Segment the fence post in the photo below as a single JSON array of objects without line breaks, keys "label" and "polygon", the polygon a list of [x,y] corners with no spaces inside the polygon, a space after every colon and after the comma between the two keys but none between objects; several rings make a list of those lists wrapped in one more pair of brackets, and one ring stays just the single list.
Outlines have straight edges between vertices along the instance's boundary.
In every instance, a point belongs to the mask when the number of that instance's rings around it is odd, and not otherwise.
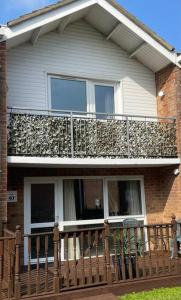
[{"label": "fence post", "polygon": [[108,220],[104,220],[105,236],[105,248],[106,264],[106,272],[107,282],[108,284],[112,284],[112,274],[110,262],[110,247],[109,238],[110,230]]},{"label": "fence post", "polygon": [[54,249],[54,272],[53,285],[54,293],[59,293],[60,286],[59,275],[59,271],[58,269],[59,265],[58,260],[59,262],[59,254],[58,256],[59,250],[59,232],[58,223],[55,223],[53,231],[53,235]]},{"label": "fence post", "polygon": [[173,246],[173,258],[177,258],[178,256],[177,240],[177,227],[176,216],[173,214],[172,213],[171,220],[172,230]]},{"label": "fence post", "polygon": [[20,253],[21,237],[21,226],[19,225],[16,226],[15,239],[15,298],[16,300],[20,299]]},{"label": "fence post", "polygon": [[3,238],[4,234],[4,229],[7,228],[7,221],[2,219],[0,223],[0,236],[2,236]]},{"label": "fence post", "polygon": [[3,220],[0,220],[0,237],[4,236],[3,235]]}]

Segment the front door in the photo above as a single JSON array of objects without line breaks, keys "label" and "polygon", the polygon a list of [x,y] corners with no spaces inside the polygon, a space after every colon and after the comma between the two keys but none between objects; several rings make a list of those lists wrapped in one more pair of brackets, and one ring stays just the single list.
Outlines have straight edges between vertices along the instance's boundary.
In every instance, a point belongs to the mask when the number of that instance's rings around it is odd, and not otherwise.
[{"label": "front door", "polygon": [[[59,197],[58,188],[58,181],[55,179],[39,179],[35,178],[25,180],[25,190],[24,213],[24,218],[25,229],[24,227],[25,234],[34,234],[44,232],[53,232],[54,223],[57,222],[59,223],[61,220],[61,205]],[[31,261],[36,260],[36,249],[37,245],[36,236],[30,240],[32,240],[31,245]],[[49,258],[53,255],[53,247],[52,236],[50,235],[48,242],[49,254],[48,252]],[[40,245],[40,259],[44,259],[44,242],[40,239],[40,243],[43,245]],[[27,263],[28,255],[28,242],[26,237],[25,239],[25,263]]]}]

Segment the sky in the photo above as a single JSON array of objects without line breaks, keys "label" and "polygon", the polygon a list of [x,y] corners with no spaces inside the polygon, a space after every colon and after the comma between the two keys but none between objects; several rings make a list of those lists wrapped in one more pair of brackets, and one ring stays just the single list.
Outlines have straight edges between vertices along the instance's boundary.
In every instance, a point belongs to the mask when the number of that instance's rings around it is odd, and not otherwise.
[{"label": "sky", "polygon": [[[163,38],[177,50],[181,52],[181,0],[117,0],[117,2],[149,27]],[[0,24],[6,24],[6,22],[31,11],[56,2],[58,1],[54,0],[0,0]]]}]

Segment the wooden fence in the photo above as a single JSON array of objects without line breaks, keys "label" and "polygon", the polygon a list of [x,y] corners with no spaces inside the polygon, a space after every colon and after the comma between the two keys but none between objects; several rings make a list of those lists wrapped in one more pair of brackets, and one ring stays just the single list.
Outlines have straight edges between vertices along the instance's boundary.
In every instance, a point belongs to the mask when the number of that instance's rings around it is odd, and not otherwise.
[{"label": "wooden fence", "polygon": [[1,238],[0,236],[0,299],[13,297],[14,293],[14,289],[15,269],[14,270],[15,264],[15,250],[16,234],[9,230],[5,227],[3,225],[2,236]]},{"label": "wooden fence", "polygon": [[[62,293],[63,291],[101,285],[111,285],[123,282],[175,275],[181,273],[180,260],[178,257],[177,244],[177,223],[173,217],[171,224],[164,224],[148,225],[132,227],[115,227],[105,221],[104,226],[95,228],[88,228],[72,231],[59,232],[58,224],[55,224],[53,231],[26,235],[22,237],[20,227],[18,225],[14,234],[6,230],[4,232],[7,236],[0,238],[1,245],[0,260],[0,292],[1,298],[10,298],[20,299],[26,297]],[[20,259],[21,247],[27,247],[27,252],[25,264],[20,264]]]}]

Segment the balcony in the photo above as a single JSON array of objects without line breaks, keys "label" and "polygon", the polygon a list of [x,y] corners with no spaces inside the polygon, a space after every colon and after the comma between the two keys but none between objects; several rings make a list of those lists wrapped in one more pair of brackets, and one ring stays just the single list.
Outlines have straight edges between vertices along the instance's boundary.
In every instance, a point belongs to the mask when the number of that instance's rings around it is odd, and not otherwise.
[{"label": "balcony", "polygon": [[176,137],[176,125],[175,118],[160,118],[139,116],[104,114],[81,112],[53,111],[40,111],[12,108],[9,111],[8,142],[8,156],[39,157],[79,158],[116,158],[120,159],[127,158],[177,158]]}]

